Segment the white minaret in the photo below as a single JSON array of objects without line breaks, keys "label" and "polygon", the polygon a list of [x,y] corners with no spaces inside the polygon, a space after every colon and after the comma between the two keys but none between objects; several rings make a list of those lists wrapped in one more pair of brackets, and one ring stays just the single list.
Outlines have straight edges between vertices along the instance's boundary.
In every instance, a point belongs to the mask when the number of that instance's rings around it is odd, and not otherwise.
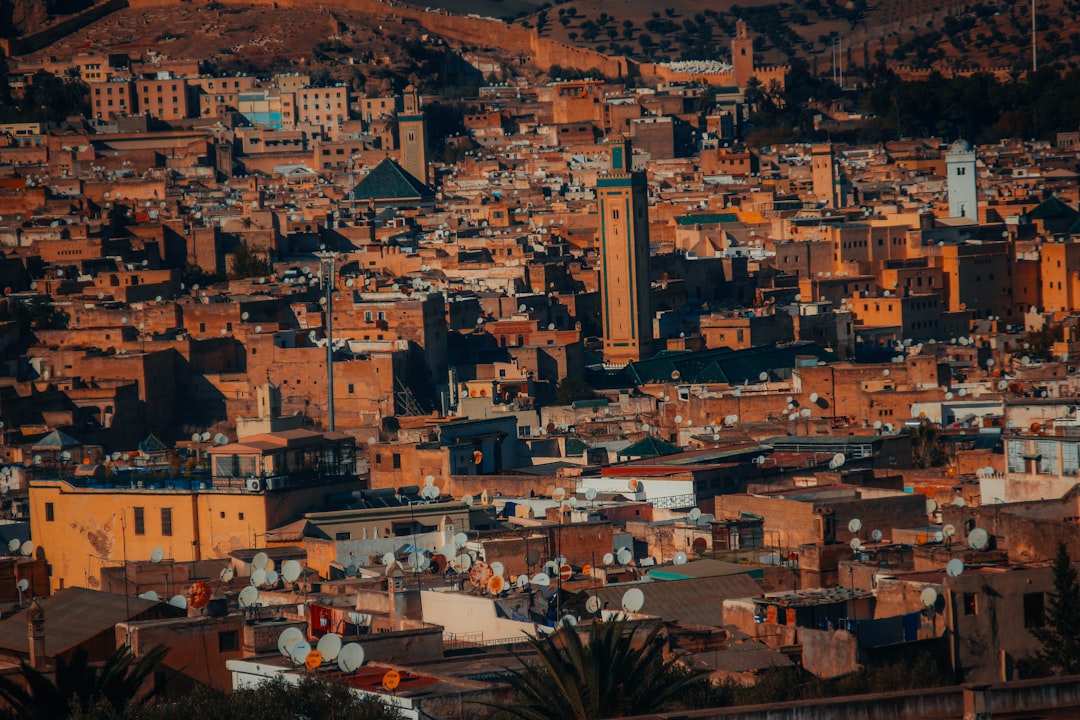
[{"label": "white minaret", "polygon": [[977,222],[979,218],[978,208],[975,151],[965,140],[958,140],[950,146],[946,154],[947,174],[947,184],[949,203],[949,216],[954,218],[965,217]]}]

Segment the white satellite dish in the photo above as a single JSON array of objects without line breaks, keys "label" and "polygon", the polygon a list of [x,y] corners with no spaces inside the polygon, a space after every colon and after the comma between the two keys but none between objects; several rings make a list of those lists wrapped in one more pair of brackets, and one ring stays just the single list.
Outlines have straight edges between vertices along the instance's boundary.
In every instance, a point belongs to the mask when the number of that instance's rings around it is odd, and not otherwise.
[{"label": "white satellite dish", "polygon": [[306,640],[302,640],[293,644],[289,648],[289,658],[295,666],[304,665],[308,656],[312,650],[310,643]]},{"label": "white satellite dish", "polygon": [[169,602],[169,605],[181,609],[187,609],[188,603],[186,596],[181,594],[177,594],[172,597]]},{"label": "white satellite dish", "polygon": [[925,587],[920,594],[921,601],[924,607],[932,607],[936,604],[938,597],[937,591],[931,587]]},{"label": "white satellite dish", "polygon": [[253,585],[247,585],[239,592],[238,599],[238,603],[241,608],[247,608],[257,603],[259,596],[258,589]]},{"label": "white satellite dish", "polygon": [[932,514],[936,512],[938,508],[936,501],[931,498],[926,500],[925,506],[927,514]]},{"label": "white satellite dish", "polygon": [[150,558],[151,563],[157,564],[161,562],[164,558],[165,551],[160,547],[155,547],[152,551]]},{"label": "white satellite dish", "polygon": [[835,463],[836,468],[842,467],[846,461],[846,456],[842,453],[836,453],[833,457],[832,462]]},{"label": "white satellite dish", "polygon": [[504,576],[505,572],[505,566],[499,560],[494,562],[490,563],[489,567],[493,576]]},{"label": "white satellite dish", "polygon": [[951,577],[958,577],[964,572],[964,564],[962,560],[958,558],[954,558],[947,563],[946,568],[946,574]]},{"label": "white satellite dish", "polygon": [[234,572],[231,567],[225,567],[220,571],[219,576],[220,580],[224,583],[230,583],[234,576]]},{"label": "white satellite dish", "polygon": [[686,564],[688,561],[688,557],[686,553],[682,551],[675,552],[673,559],[673,564],[678,566]]},{"label": "white satellite dish", "polygon": [[675,415],[674,420],[675,424],[681,424],[683,419],[681,415]]},{"label": "white satellite dish", "polygon": [[470,494],[465,494],[460,500],[467,506],[471,507],[474,503],[474,497]]},{"label": "white satellite dish", "polygon": [[566,498],[566,492],[565,488],[558,487],[554,489],[552,495],[552,499],[556,501],[560,502]]},{"label": "white satellite dish", "polygon": [[871,536],[874,542],[880,542],[883,538],[883,532],[879,529],[873,529]]},{"label": "white satellite dish", "polygon": [[810,402],[813,403],[817,403],[819,399],[819,395],[815,392],[810,394]]},{"label": "white satellite dish", "polygon": [[607,553],[603,556],[602,561],[603,565],[608,566],[612,565],[615,561],[615,557],[613,553]]},{"label": "white satellite dish", "polygon": [[227,444],[228,440],[227,436],[222,433],[217,433],[214,437],[214,444],[219,446]]},{"label": "white satellite dish", "polygon": [[953,500],[952,504],[957,507],[964,507],[966,503],[962,496],[958,496]]},{"label": "white satellite dish", "polygon": [[768,373],[763,371],[764,372],[759,373],[759,374],[758,378],[760,382],[766,382],[768,379]]},{"label": "white satellite dish", "polygon": [[321,655],[324,661],[334,661],[342,648],[342,640],[340,636],[335,633],[328,633],[319,639],[316,648]]},{"label": "white satellite dish", "polygon": [[156,601],[160,600],[158,595],[154,590],[149,590],[137,596],[141,599],[157,602]]},{"label": "white satellite dish", "polygon": [[942,533],[945,538],[950,538],[955,536],[956,530],[955,526],[951,524],[947,524],[942,528]]},{"label": "white satellite dish", "polygon": [[633,555],[631,551],[627,548],[620,548],[617,553],[617,559],[620,565],[627,565],[631,563],[633,559]]},{"label": "white satellite dish", "polygon": [[595,500],[598,494],[597,490],[594,488],[588,488],[585,493],[586,499],[591,502]]},{"label": "white satellite dish", "polygon": [[529,586],[530,582],[530,578],[525,574],[521,574],[516,578],[515,582],[515,586],[519,589],[523,589]]},{"label": "white satellite dish", "polygon": [[541,572],[534,575],[530,581],[531,584],[539,587],[549,587],[551,582],[549,575]]},{"label": "white satellite dish", "polygon": [[460,572],[467,572],[471,567],[473,563],[473,559],[471,555],[467,553],[461,553],[453,560]]},{"label": "white satellite dish", "polygon": [[260,569],[255,569],[250,576],[250,584],[253,586],[258,587],[266,584],[267,576],[267,571]]},{"label": "white satellite dish", "polygon": [[968,534],[968,544],[972,549],[980,551],[986,549],[989,543],[989,535],[986,530],[977,527]]},{"label": "white satellite dish", "polygon": [[702,514],[700,508],[694,507],[688,512],[687,517],[690,521],[696,524],[699,519],[700,519]]},{"label": "white satellite dish", "polygon": [[304,635],[303,631],[296,627],[288,627],[279,634],[277,645],[280,654],[286,657],[290,657],[289,648],[296,643],[304,640]]},{"label": "white satellite dish", "polygon": [[415,549],[413,552],[409,553],[407,561],[411,570],[418,572],[422,570],[424,566],[424,561],[426,557],[424,553]]},{"label": "white satellite dish", "polygon": [[22,555],[28,557],[32,555],[35,548],[35,544],[32,540],[28,540],[23,542],[20,550]]},{"label": "white satellite dish", "polygon": [[468,536],[464,532],[460,532],[454,535],[454,543],[457,548],[464,548],[468,541]]},{"label": "white satellite dish", "polygon": [[292,584],[299,578],[302,572],[302,565],[296,560],[288,560],[283,564],[281,575],[283,580],[287,583]]},{"label": "white satellite dish", "polygon": [[353,672],[364,664],[365,654],[362,646],[357,643],[349,643],[340,649],[337,655],[338,666],[341,671],[347,673]]},{"label": "white satellite dish", "polygon": [[273,587],[277,585],[279,578],[279,573],[273,570],[271,570],[266,572],[265,584],[270,587]]},{"label": "white satellite dish", "polygon": [[862,526],[862,521],[858,518],[852,518],[848,524],[848,528],[851,533],[857,533],[861,530]]},{"label": "white satellite dish", "polygon": [[383,555],[381,559],[384,566],[390,566],[394,564],[396,560],[394,553],[388,552]]},{"label": "white satellite dish", "polygon": [[856,552],[860,550],[862,546],[862,541],[857,537],[850,540],[850,547]]},{"label": "white satellite dish", "polygon": [[260,551],[253,556],[252,563],[253,568],[257,570],[265,569],[268,563],[269,559],[268,555],[264,552]]},{"label": "white satellite dish", "polygon": [[18,551],[21,545],[21,541],[16,538],[12,538],[8,543],[8,549],[10,552],[14,552]]},{"label": "white satellite dish", "polygon": [[600,610],[601,606],[601,602],[599,598],[595,596],[589,596],[585,604],[586,610],[590,613],[596,614]]},{"label": "white satellite dish", "polygon": [[29,588],[29,584],[28,580],[24,578],[19,580],[17,587],[20,592],[26,592]]},{"label": "white satellite dish", "polygon": [[638,588],[631,588],[625,592],[621,600],[622,609],[628,612],[636,612],[640,611],[644,604],[645,597],[643,592]]}]

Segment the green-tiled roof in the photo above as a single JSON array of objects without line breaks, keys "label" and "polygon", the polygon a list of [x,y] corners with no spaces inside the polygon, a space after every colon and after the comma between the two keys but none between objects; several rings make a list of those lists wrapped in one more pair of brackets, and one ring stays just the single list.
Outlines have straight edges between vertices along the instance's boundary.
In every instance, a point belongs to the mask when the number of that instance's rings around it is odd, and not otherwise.
[{"label": "green-tiled roof", "polygon": [[738,218],[736,214],[732,213],[713,213],[711,214],[689,215],[677,217],[676,220],[677,224],[683,226],[704,225],[708,225],[724,223],[738,222]]},{"label": "green-tiled roof", "polygon": [[638,457],[642,458],[663,456],[675,454],[682,452],[680,448],[661,439],[648,436],[618,452],[619,457]]},{"label": "green-tiled roof", "polygon": [[740,350],[720,348],[701,351],[669,352],[627,366],[628,375],[638,384],[674,382],[693,384],[702,383],[720,383],[739,384],[745,381],[756,383],[762,370],[770,372],[770,380],[778,380],[774,370],[795,368],[795,356],[810,356],[819,361],[831,362],[837,359],[834,353],[825,350],[815,343],[799,343],[783,346],[764,346]]},{"label": "green-tiled roof", "polygon": [[361,180],[347,196],[347,200],[369,201],[367,200],[382,201],[400,200],[411,201],[425,200],[434,198],[434,192],[390,158],[385,158],[365,177]]},{"label": "green-tiled roof", "polygon": [[1052,196],[1031,211],[1029,215],[1031,219],[1044,219],[1077,216],[1077,211],[1056,197]]}]

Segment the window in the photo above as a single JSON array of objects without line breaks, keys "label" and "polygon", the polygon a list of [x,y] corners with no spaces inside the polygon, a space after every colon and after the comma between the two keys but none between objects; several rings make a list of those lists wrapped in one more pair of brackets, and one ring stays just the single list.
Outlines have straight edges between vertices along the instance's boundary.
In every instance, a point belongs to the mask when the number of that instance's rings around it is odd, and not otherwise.
[{"label": "window", "polygon": [[54,507],[54,503],[48,502],[45,505],[45,516],[46,522],[52,522],[55,520]]},{"label": "window", "polygon": [[1023,601],[1024,627],[1029,629],[1043,627],[1045,623],[1045,597],[1044,593],[1039,592],[1037,593],[1024,593]]},{"label": "window", "polygon": [[243,512],[239,512],[238,515],[238,519],[240,520],[244,520],[245,518],[245,516]]},{"label": "window", "polygon": [[401,469],[401,457],[400,453],[393,453],[392,458],[392,465],[394,469]]},{"label": "window", "polygon": [[161,508],[161,532],[162,536],[172,536],[172,508]]},{"label": "window", "polygon": [[232,630],[230,631],[223,631],[218,633],[218,649],[219,653],[234,652],[239,650],[239,646],[238,631]]},{"label": "window", "polygon": [[977,608],[976,595],[973,593],[963,593],[963,605],[964,615],[969,616],[977,615]]},{"label": "window", "polygon": [[340,541],[346,541],[351,540],[351,531],[345,531],[343,532],[337,532],[335,536],[335,540]]}]

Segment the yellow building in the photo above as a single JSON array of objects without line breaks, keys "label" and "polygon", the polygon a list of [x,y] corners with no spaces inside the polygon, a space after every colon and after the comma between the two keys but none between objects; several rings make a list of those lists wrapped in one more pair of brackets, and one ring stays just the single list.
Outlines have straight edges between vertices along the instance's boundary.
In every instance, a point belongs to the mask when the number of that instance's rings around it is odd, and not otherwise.
[{"label": "yellow building", "polygon": [[326,436],[302,430],[252,436],[243,442],[212,448],[213,472],[208,481],[183,476],[157,477],[154,473],[56,479],[41,478],[30,481],[31,535],[51,565],[50,586],[55,589],[74,586],[97,588],[101,582],[101,569],[134,560],[148,560],[159,547],[165,557],[185,562],[225,557],[234,550],[264,545],[266,531],[325,507],[328,494],[360,487],[355,477],[355,440],[343,435]]}]

